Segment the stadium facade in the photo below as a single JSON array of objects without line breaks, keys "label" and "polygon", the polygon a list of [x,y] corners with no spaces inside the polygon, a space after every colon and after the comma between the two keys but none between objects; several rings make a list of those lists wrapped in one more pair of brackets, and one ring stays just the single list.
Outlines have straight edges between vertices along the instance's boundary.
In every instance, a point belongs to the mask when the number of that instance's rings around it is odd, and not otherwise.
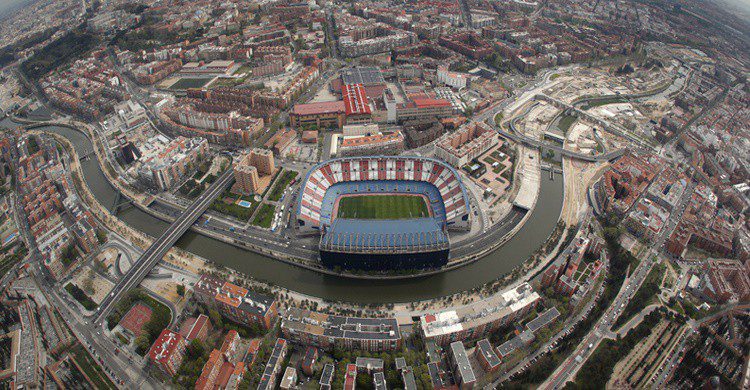
[{"label": "stadium facade", "polygon": [[[302,183],[297,205],[297,227],[301,233],[320,234],[320,255],[322,264],[329,268],[368,270],[401,270],[438,268],[447,264],[450,247],[447,230],[468,230],[471,224],[468,196],[457,171],[443,162],[431,158],[398,156],[375,156],[332,159],[318,164],[309,171]],[[364,195],[421,196],[429,208],[429,216],[420,215],[412,217],[409,212],[394,219],[365,219],[337,217],[338,202],[342,197]]]}]

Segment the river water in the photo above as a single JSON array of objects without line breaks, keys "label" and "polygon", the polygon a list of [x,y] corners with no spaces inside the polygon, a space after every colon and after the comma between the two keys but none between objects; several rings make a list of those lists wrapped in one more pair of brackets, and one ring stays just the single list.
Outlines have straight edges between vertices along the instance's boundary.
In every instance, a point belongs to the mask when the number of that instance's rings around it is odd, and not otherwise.
[{"label": "river water", "polygon": [[[377,281],[361,280],[325,275],[295,266],[244,250],[214,239],[189,231],[179,240],[176,246],[262,281],[302,293],[326,299],[360,303],[405,302],[433,298],[471,289],[492,281],[504,275],[520,264],[539,248],[555,227],[561,210],[563,194],[562,175],[556,175],[552,181],[548,174],[542,174],[541,188],[536,208],[520,231],[502,247],[469,265],[436,275],[410,279]],[[93,156],[81,163],[86,181],[92,192],[103,206],[110,208],[115,198],[115,192]],[[132,207],[118,213],[118,217],[131,226],[152,236],[158,236],[167,228],[168,224],[136,208]],[[43,129],[54,131],[68,138],[79,153],[93,149],[90,140],[80,132],[63,127],[49,127]],[[0,126],[13,126],[8,119],[0,122]]]}]

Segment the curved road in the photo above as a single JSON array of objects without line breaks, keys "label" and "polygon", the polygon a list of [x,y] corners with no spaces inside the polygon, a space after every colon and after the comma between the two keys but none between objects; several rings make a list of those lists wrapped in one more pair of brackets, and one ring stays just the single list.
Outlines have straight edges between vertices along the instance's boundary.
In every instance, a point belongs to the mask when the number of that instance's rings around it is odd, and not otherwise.
[{"label": "curved road", "polygon": [[164,256],[175,243],[190,227],[195,221],[225,189],[234,176],[232,170],[227,170],[213,183],[211,187],[207,190],[158,238],[152,244],[129,270],[124,277],[120,279],[112,291],[102,302],[97,310],[94,321],[96,323],[101,323],[115,304],[119,301],[121,295],[138,285],[143,279]]}]

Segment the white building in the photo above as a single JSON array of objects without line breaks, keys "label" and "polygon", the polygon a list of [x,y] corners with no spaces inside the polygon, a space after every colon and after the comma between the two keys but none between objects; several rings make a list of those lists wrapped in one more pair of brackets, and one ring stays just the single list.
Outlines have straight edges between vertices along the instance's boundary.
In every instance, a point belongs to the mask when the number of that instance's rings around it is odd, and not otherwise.
[{"label": "white building", "polygon": [[441,83],[449,86],[456,89],[461,89],[467,87],[471,76],[467,74],[449,71],[445,66],[439,66],[437,73],[437,81]]}]

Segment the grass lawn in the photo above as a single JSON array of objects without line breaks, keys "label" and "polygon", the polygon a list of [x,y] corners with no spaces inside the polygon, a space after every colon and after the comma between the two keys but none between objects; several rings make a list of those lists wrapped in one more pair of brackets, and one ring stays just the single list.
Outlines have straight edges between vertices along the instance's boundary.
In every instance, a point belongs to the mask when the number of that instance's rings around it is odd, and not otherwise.
[{"label": "grass lawn", "polygon": [[116,387],[89,353],[78,343],[71,351],[73,357],[97,389],[116,389]]},{"label": "grass lawn", "polygon": [[168,89],[172,90],[182,90],[194,88],[201,88],[210,82],[212,78],[181,78]]},{"label": "grass lawn", "polygon": [[414,218],[429,217],[429,211],[427,205],[422,197],[411,195],[366,195],[362,196],[351,196],[340,199],[338,208],[337,217],[343,218],[366,219],[409,219]]},{"label": "grass lawn", "polygon": [[[241,221],[245,221],[249,220],[258,204],[255,200],[249,197],[242,197],[241,199],[251,203],[250,207],[245,207],[238,204],[235,201],[240,198],[236,195],[232,195],[225,198],[223,196],[213,202],[210,207],[213,210],[223,214],[231,216]],[[231,203],[227,202],[231,200]]]},{"label": "grass lawn", "polygon": [[297,177],[298,173],[294,171],[285,170],[281,176],[277,179],[275,184],[268,196],[268,200],[273,201],[279,201],[284,191],[288,188],[291,181]]},{"label": "grass lawn", "polygon": [[585,110],[606,105],[618,103],[622,103],[627,102],[627,99],[619,97],[612,97],[607,99],[597,100],[592,102],[586,103],[584,107],[581,107]]},{"label": "grass lawn", "polygon": [[275,206],[267,203],[263,203],[254,218],[252,224],[258,226],[266,228],[270,228],[273,221],[274,216],[275,212]]},{"label": "grass lawn", "polygon": [[567,134],[567,132],[571,126],[575,121],[577,118],[573,116],[568,115],[564,115],[559,121],[557,125],[558,129],[560,129],[563,134]]},{"label": "grass lawn", "polygon": [[66,291],[73,297],[86,309],[91,311],[97,308],[98,306],[89,296],[85,294],[85,292],[75,285],[69,282],[65,287]]}]

